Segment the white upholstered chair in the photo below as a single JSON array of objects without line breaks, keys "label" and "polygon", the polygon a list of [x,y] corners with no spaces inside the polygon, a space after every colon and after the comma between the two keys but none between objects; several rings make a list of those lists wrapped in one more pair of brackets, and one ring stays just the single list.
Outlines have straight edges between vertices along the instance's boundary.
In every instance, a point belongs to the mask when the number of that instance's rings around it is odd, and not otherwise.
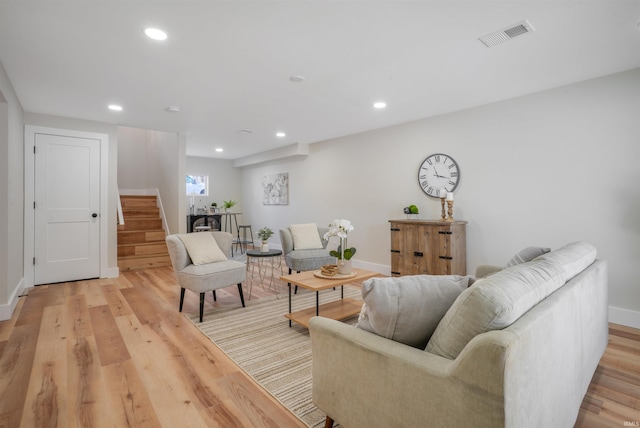
[{"label": "white upholstered chair", "polygon": [[[240,298],[243,307],[245,306],[242,287],[242,283],[246,278],[246,264],[225,258],[230,257],[233,237],[230,233],[214,231],[180,235],[176,234],[167,236],[166,241],[173,268],[176,274],[181,290],[179,311],[182,312],[185,288],[200,294],[200,323],[203,319],[203,310],[206,291],[212,291],[214,302],[216,298],[215,290],[237,284]],[[208,262],[206,257],[202,258],[200,254],[190,254],[181,236],[188,241],[195,237],[207,240],[207,237],[201,235],[211,235],[214,239],[211,243],[211,247],[219,247],[212,250],[219,251],[224,255],[217,257],[219,261]],[[195,264],[192,260],[192,256],[198,260]]]}]

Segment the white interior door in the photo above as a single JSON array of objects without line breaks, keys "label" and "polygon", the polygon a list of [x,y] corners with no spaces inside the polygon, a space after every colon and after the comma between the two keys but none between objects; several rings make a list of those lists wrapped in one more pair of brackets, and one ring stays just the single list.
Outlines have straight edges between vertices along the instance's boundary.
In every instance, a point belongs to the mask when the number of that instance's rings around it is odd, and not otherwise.
[{"label": "white interior door", "polygon": [[100,272],[100,140],[61,135],[42,134],[38,133],[35,137],[35,184],[34,251],[35,256],[34,285],[100,277]]}]

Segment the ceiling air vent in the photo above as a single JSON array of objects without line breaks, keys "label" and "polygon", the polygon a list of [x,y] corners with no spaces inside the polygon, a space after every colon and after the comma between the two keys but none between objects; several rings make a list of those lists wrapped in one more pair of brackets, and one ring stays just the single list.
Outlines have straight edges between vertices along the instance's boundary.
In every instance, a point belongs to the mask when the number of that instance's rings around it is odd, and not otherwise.
[{"label": "ceiling air vent", "polygon": [[534,31],[534,29],[528,21],[524,20],[518,23],[501,30],[493,32],[479,38],[479,39],[486,47],[491,47],[499,44],[521,35]]}]

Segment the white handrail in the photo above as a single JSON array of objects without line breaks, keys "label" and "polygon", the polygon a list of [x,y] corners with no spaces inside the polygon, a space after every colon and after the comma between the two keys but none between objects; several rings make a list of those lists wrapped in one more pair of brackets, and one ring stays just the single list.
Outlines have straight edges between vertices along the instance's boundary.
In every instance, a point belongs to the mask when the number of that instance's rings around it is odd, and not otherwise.
[{"label": "white handrail", "polygon": [[163,227],[165,231],[166,236],[170,235],[170,232],[168,224],[167,224],[161,197],[160,194],[159,189],[155,188],[156,195],[157,205],[159,208],[160,214],[162,221]]},{"label": "white handrail", "polygon": [[117,193],[118,191],[117,198],[117,211],[118,223],[119,225],[123,225],[125,224],[124,219],[120,194],[118,188]]}]

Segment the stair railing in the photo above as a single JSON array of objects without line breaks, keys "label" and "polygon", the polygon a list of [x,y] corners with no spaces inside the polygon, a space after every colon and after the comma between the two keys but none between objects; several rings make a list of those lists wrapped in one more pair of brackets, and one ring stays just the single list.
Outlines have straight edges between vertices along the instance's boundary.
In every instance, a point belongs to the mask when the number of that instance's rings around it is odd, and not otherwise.
[{"label": "stair railing", "polygon": [[125,223],[123,214],[121,198],[120,194],[118,189],[117,200],[117,212],[118,224],[120,225],[124,225]]},{"label": "stair railing", "polygon": [[169,227],[166,221],[166,218],[163,207],[162,200],[159,190],[160,189],[155,189],[156,194],[156,198],[158,209],[159,207],[160,214],[162,221],[164,231],[165,229],[165,234],[166,236],[170,235]]}]

